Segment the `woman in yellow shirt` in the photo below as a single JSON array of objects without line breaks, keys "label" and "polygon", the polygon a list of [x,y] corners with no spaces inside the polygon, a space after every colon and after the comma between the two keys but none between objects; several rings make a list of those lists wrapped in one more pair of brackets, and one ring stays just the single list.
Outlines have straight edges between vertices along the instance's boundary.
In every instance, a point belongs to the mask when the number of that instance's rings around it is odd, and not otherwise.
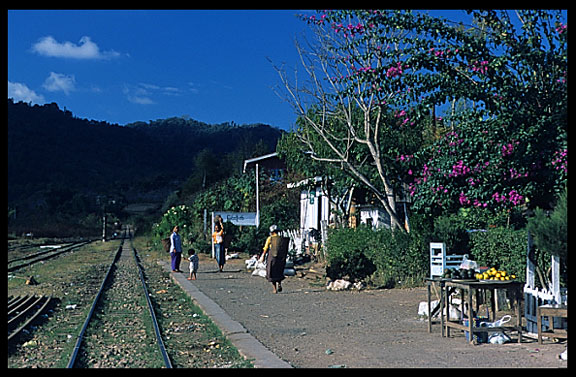
[{"label": "woman in yellow shirt", "polygon": [[219,272],[223,272],[223,268],[225,264],[226,260],[225,255],[225,249],[223,244],[224,238],[224,230],[221,222],[215,224],[215,230],[212,235],[214,246],[215,256],[218,264]]},{"label": "woman in yellow shirt", "polygon": [[285,278],[284,273],[288,248],[288,243],[289,239],[278,235],[277,225],[272,225],[270,228],[270,235],[266,240],[262,255],[260,258],[260,262],[264,263],[266,256],[268,256],[266,264],[266,279],[273,284],[273,292],[277,293],[282,291],[281,281]]}]

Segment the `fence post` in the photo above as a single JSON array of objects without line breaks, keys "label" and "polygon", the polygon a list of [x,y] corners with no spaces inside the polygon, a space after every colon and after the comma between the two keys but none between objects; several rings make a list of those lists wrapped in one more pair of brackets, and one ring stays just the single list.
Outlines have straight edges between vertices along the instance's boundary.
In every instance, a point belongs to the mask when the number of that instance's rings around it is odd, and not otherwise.
[{"label": "fence post", "polygon": [[537,333],[536,321],[538,298],[532,294],[532,290],[535,289],[535,267],[530,256],[533,245],[532,237],[529,231],[527,231],[527,242],[526,265],[526,280],[524,289],[525,311],[524,315],[526,319],[527,329],[528,333]]},{"label": "fence post", "polygon": [[525,285],[528,287],[533,288],[535,287],[535,267],[530,256],[532,251],[533,243],[532,237],[529,231],[527,231],[527,247],[526,262],[527,260],[526,267],[526,281]]},{"label": "fence post", "polygon": [[326,248],[328,237],[328,221],[326,220],[321,220],[320,225],[321,223],[321,235],[322,239],[321,241],[322,253],[323,261],[326,261]]}]

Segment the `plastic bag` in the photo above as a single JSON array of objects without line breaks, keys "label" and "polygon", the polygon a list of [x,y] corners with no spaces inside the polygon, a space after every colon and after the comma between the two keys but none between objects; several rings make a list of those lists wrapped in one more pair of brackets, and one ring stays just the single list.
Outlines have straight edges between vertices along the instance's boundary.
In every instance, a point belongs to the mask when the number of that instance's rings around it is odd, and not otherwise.
[{"label": "plastic bag", "polygon": [[[488,342],[492,344],[503,344],[510,341],[512,339],[503,332],[495,332],[490,334],[488,338]],[[511,320],[511,315],[505,315],[500,319],[494,322],[487,322],[483,323],[483,326],[490,327],[500,327]]]},{"label": "plastic bag", "polygon": [[256,268],[252,273],[252,276],[255,276],[266,277],[266,269],[264,268],[265,269],[260,268]]},{"label": "plastic bag", "polygon": [[488,342],[492,344],[503,344],[510,341],[511,339],[509,336],[502,332],[497,332],[489,335]]},{"label": "plastic bag", "polygon": [[476,261],[470,260],[467,258],[467,255],[463,255],[463,260],[459,267],[460,269],[469,270],[476,270],[478,267],[478,263],[477,265]]},{"label": "plastic bag", "polygon": [[500,327],[511,320],[511,316],[510,315],[506,315],[501,318],[501,319],[494,322],[486,322],[485,321],[484,326],[489,327]]},{"label": "plastic bag", "polygon": [[248,269],[253,269],[257,267],[258,261],[257,257],[254,255],[249,259],[245,261],[246,267]]}]

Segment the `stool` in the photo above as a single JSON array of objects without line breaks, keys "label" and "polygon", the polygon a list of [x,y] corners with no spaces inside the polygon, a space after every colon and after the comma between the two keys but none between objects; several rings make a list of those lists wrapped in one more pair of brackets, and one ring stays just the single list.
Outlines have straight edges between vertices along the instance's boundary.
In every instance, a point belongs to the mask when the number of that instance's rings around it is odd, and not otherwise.
[{"label": "stool", "polygon": [[[552,317],[568,318],[566,305],[544,305],[538,307],[537,314],[538,344],[542,344],[542,335],[553,338],[557,338],[568,339],[567,330],[561,329],[554,329],[553,324],[554,322]],[[542,327],[542,317],[545,316],[549,318],[550,330],[543,334]]]}]

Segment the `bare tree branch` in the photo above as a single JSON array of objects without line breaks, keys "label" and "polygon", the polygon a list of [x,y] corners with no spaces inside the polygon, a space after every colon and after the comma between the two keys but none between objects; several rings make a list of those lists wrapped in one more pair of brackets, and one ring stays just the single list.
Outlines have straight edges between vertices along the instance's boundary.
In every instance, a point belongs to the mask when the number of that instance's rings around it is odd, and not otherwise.
[{"label": "bare tree branch", "polygon": [[[384,127],[380,102],[376,95],[366,90],[369,84],[359,80],[353,81],[341,79],[358,75],[358,66],[366,70],[383,67],[383,62],[372,56],[364,57],[358,47],[352,44],[349,61],[336,54],[331,46],[341,42],[332,34],[320,30],[315,45],[307,44],[305,49],[301,43],[296,42],[296,47],[303,67],[308,79],[304,86],[299,83],[298,71],[294,71],[294,80],[290,81],[284,69],[275,67],[285,90],[285,97],[292,106],[308,131],[300,130],[297,136],[301,143],[311,152],[310,156],[313,160],[340,166],[372,192],[390,216],[392,227],[402,229],[395,207],[394,191],[381,152],[380,139],[382,135],[381,128]],[[367,164],[376,168],[378,182],[373,181],[360,170],[366,168]],[[362,161],[357,161],[357,147],[362,147],[368,154]],[[322,153],[316,149],[317,140],[321,140]],[[357,111],[360,111],[362,119],[358,120]]]}]

